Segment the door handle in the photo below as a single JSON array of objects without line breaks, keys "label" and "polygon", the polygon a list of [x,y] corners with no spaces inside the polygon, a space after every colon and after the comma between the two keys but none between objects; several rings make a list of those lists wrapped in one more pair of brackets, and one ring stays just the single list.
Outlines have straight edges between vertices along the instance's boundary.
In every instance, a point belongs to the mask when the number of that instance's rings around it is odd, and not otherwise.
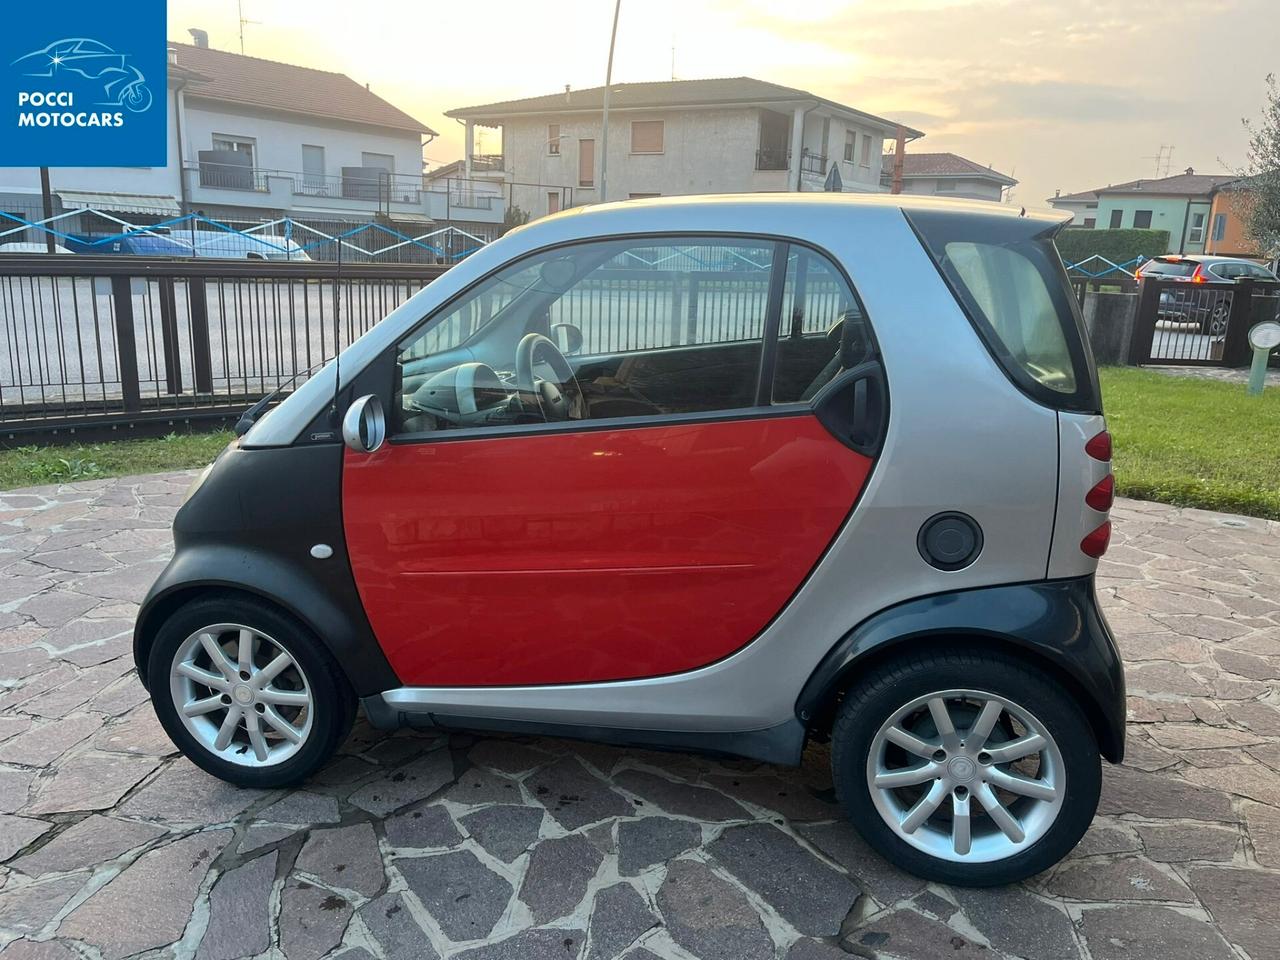
[{"label": "door handle", "polygon": [[815,405],[815,414],[833,435],[852,450],[872,458],[879,453],[888,424],[888,397],[883,368],[877,360],[860,365],[837,376],[830,388],[822,393]]}]

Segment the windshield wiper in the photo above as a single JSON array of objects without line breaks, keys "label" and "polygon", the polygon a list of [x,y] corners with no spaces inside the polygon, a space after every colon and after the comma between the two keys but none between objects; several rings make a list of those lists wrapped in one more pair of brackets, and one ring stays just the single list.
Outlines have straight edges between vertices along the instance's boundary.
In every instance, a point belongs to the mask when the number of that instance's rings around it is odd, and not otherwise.
[{"label": "windshield wiper", "polygon": [[308,368],[298,372],[254,403],[243,413],[234,426],[234,432],[237,437],[242,436],[254,425],[258,418],[270,403],[285,389],[290,386],[300,377],[307,376],[327,364],[330,360],[322,360]]}]

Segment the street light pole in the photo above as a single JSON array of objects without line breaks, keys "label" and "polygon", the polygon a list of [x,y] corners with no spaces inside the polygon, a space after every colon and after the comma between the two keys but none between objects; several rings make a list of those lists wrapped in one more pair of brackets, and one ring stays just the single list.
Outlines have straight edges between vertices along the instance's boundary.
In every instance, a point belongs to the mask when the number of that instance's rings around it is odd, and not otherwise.
[{"label": "street light pole", "polygon": [[616,0],[609,50],[603,99],[603,119],[601,168],[600,185],[600,197],[601,203],[607,199],[607,172],[610,92],[613,61],[621,0]]}]

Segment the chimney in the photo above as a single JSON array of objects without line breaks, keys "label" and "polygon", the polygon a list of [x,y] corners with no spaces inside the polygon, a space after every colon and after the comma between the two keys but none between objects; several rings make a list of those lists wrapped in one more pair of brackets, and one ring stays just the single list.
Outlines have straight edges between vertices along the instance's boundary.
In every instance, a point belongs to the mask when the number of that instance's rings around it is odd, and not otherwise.
[{"label": "chimney", "polygon": [[1060,189],[1055,189],[1054,197],[1056,198],[1060,197]]},{"label": "chimney", "polygon": [[208,49],[209,45],[208,38],[208,31],[197,28],[189,28],[188,32],[191,36],[194,45],[199,48]]},{"label": "chimney", "polygon": [[565,92],[565,102],[570,104],[571,100],[571,91],[570,84],[565,84],[564,90]]},{"label": "chimney", "polygon": [[1189,176],[1195,174],[1194,167],[1188,166],[1185,170],[1185,174]]},{"label": "chimney", "polygon": [[177,65],[178,61],[178,52],[176,48],[172,47],[167,47],[167,57],[169,65]]}]

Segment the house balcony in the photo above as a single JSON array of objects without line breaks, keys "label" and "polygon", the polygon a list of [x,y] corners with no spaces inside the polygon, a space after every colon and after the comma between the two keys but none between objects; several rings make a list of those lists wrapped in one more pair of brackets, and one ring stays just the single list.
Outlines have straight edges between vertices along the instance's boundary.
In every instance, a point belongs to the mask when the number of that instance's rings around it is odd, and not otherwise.
[{"label": "house balcony", "polygon": [[505,215],[505,197],[494,193],[493,182],[461,179],[426,184],[420,176],[390,174],[375,168],[345,167],[341,176],[203,162],[188,165],[184,171],[190,203],[196,208],[204,206],[240,206],[252,209],[254,217],[266,210],[301,219],[306,217],[367,219],[379,214],[394,220],[399,216],[407,220],[465,220],[500,223]]}]

